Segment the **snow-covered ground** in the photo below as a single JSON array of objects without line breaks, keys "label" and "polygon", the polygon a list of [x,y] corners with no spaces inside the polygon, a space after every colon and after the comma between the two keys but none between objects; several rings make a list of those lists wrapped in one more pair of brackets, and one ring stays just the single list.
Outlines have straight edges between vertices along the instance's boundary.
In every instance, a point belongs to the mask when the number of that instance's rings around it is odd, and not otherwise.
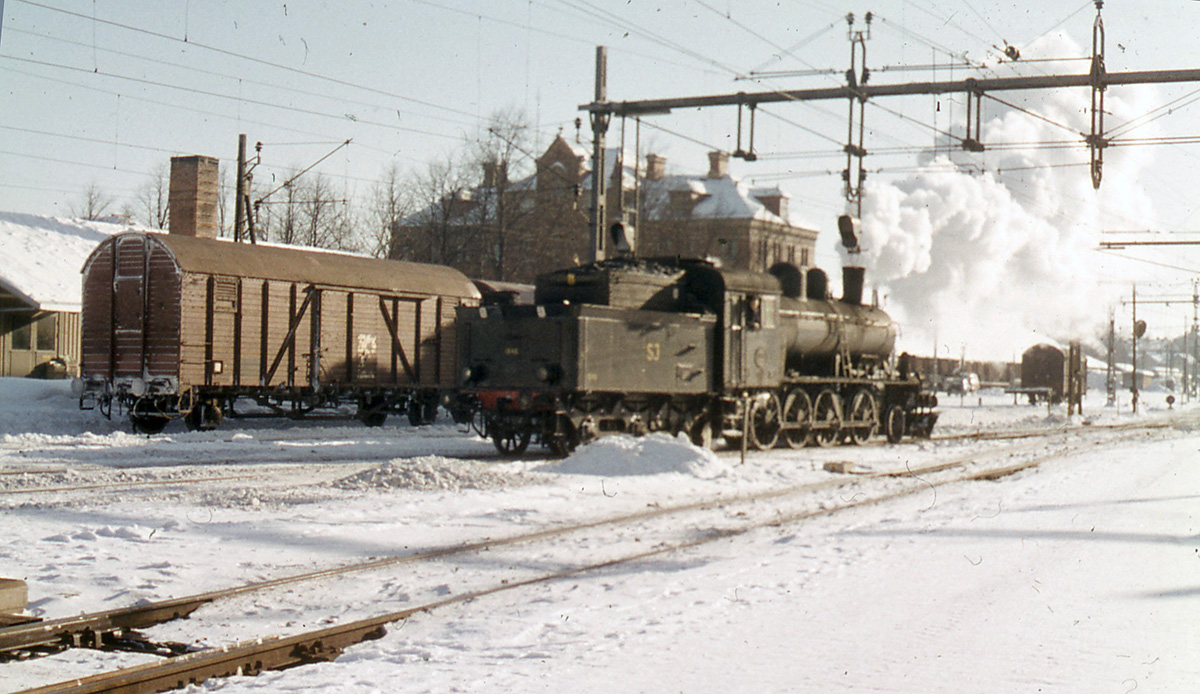
[{"label": "snow-covered ground", "polygon": [[[380,640],[354,647],[333,663],[209,683],[195,690],[391,692],[566,691],[1193,692],[1200,679],[1200,535],[1196,515],[1200,491],[1200,406],[1166,408],[1165,393],[1145,393],[1139,419],[1172,423],[1168,428],[1121,436],[1101,436],[1098,425],[1135,420],[1126,401],[1111,409],[1093,392],[1082,417],[1067,418],[1064,409],[1017,405],[1003,393],[944,398],[938,434],[1058,428],[1070,432],[1051,441],[981,442],[966,439],[751,454],[742,465],[736,452],[710,453],[664,436],[604,439],[561,461],[534,456],[508,461],[447,423],[415,430],[402,423],[371,430],[351,423],[233,422],[216,432],[188,433],[174,425],[157,438],[130,435],[127,425],[76,409],[65,383],[0,378],[0,576],[28,581],[31,615],[54,617],[183,595],[329,566],[694,500],[846,477],[824,471],[825,462],[853,461],[860,470],[898,470],[965,456],[1056,454],[1039,468],[995,481],[946,484],[886,503],[762,529],[675,553],[495,595],[412,617]],[[309,588],[239,598],[203,608],[193,619],[149,630],[155,639],[205,643],[312,627],[311,603],[337,605],[320,616],[335,621],[403,609],[470,589],[475,576],[519,576],[593,561],[594,539],[574,539],[534,549],[489,553],[452,566],[401,566]],[[76,652],[0,666],[0,691],[13,691],[152,658]]]}]

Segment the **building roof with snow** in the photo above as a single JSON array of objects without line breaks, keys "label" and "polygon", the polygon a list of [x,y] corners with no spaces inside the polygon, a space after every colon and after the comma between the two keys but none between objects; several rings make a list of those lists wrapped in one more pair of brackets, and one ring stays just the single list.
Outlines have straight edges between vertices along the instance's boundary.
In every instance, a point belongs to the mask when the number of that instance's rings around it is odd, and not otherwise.
[{"label": "building roof with snow", "polygon": [[788,209],[789,196],[777,187],[750,187],[728,174],[728,154],[714,151],[710,155],[710,171],[703,175],[670,175],[650,173],[644,187],[646,217],[650,220],[687,219],[751,219],[778,225],[793,226]]},{"label": "building roof with snow", "polygon": [[6,261],[0,265],[0,294],[10,294],[4,307],[28,307],[39,311],[78,312],[81,307],[81,271],[84,261],[102,240],[114,234],[131,229],[125,222],[70,219],[6,212],[0,212],[0,253]]}]

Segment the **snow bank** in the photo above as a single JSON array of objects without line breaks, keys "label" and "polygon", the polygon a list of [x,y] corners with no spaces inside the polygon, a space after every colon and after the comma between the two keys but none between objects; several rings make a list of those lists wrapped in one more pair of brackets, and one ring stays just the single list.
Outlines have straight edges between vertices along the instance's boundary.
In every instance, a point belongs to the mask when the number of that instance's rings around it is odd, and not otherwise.
[{"label": "snow bank", "polygon": [[673,438],[661,432],[642,437],[616,436],[605,437],[580,448],[566,460],[542,466],[541,471],[571,474],[616,476],[649,475],[668,473],[681,473],[704,479],[723,477],[731,473],[731,468],[710,450],[699,448],[682,438]]},{"label": "snow bank", "polygon": [[440,456],[424,456],[416,458],[392,460],[384,464],[347,477],[332,483],[334,487],[345,490],[362,491],[385,489],[414,490],[440,490],[455,491],[465,489],[494,489],[512,486],[515,480],[520,481],[515,475],[485,469],[481,464],[448,459]]},{"label": "snow bank", "polygon": [[0,436],[12,434],[76,434],[86,432],[105,434],[128,429],[128,423],[122,418],[106,419],[96,410],[80,410],[78,400],[71,392],[69,380],[48,380],[7,377],[0,379]]}]

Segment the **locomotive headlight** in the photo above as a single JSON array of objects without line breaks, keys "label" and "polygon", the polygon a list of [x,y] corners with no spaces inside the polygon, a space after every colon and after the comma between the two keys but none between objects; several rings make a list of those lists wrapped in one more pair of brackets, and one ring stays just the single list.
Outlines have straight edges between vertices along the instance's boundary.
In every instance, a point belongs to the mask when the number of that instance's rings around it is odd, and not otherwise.
[{"label": "locomotive headlight", "polygon": [[486,376],[487,372],[485,366],[481,365],[463,367],[462,380],[466,383],[473,383],[482,381]]},{"label": "locomotive headlight", "polygon": [[556,382],[561,377],[561,369],[558,365],[550,364],[543,364],[537,368],[535,374],[538,380],[548,384]]}]

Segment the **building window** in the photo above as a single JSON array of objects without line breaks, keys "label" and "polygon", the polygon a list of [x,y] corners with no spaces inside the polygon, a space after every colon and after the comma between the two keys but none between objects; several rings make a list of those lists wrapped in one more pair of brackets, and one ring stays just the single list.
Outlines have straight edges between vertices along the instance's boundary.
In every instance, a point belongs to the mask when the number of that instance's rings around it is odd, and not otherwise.
[{"label": "building window", "polygon": [[11,335],[11,349],[16,350],[30,350],[32,346],[32,326],[31,317],[19,315],[14,315],[11,319],[12,330]]},{"label": "building window", "polygon": [[39,319],[35,324],[36,340],[35,338],[36,349],[40,351],[54,351],[56,348],[56,314],[48,314]]}]

